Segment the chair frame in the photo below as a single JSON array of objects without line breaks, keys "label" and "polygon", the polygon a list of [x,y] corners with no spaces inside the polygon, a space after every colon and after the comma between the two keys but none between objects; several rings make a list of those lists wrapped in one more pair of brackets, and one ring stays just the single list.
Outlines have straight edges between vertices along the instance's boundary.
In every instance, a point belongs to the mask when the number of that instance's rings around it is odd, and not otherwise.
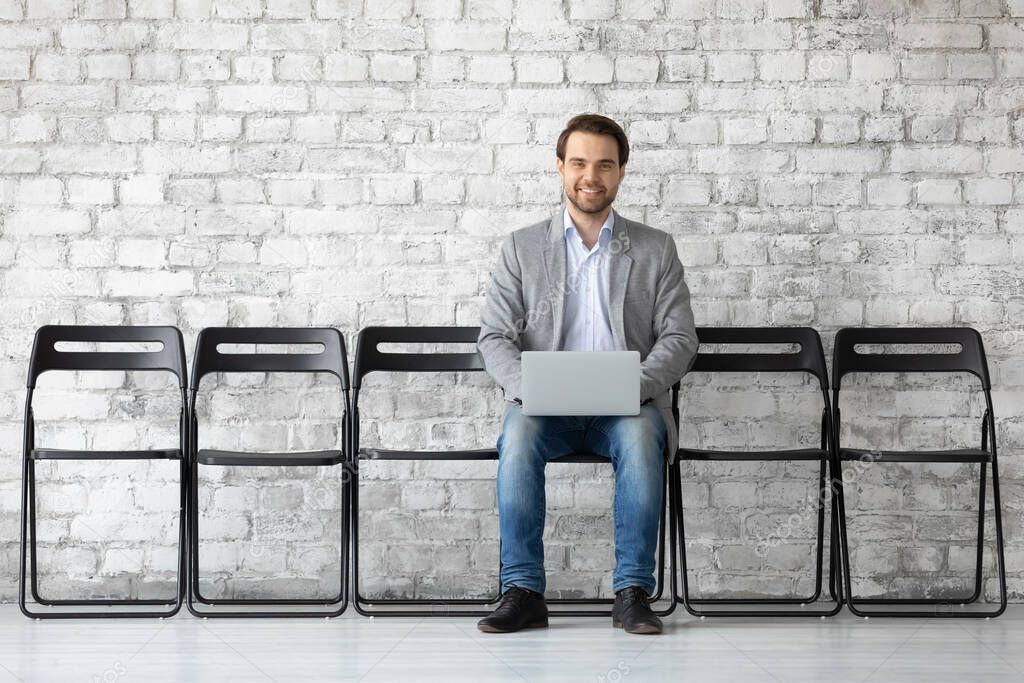
[{"label": "chair frame", "polygon": [[[189,395],[190,430],[189,435],[189,576],[186,605],[190,613],[199,617],[255,618],[270,617],[297,618],[334,618],[344,613],[349,604],[348,575],[349,553],[349,470],[346,450],[349,426],[349,377],[344,340],[338,329],[330,328],[211,327],[201,330],[196,344]],[[202,452],[198,447],[198,420],[196,409],[199,385],[204,375],[217,372],[226,373],[252,372],[330,373],[339,379],[344,401],[342,445],[337,458],[329,458],[316,453],[250,454],[234,453],[224,457],[215,457],[216,451],[210,451],[206,465],[243,467],[312,465],[321,466],[341,466],[345,472],[341,491],[340,582],[338,593],[330,598],[297,599],[279,598],[212,598],[202,595],[199,584],[199,512],[198,501],[199,467]],[[319,353],[220,353],[217,349],[219,344],[266,345],[320,344],[324,349]],[[265,609],[222,609],[247,605]],[[197,602],[212,608],[204,610],[199,608]],[[311,606],[331,609],[304,609]],[[302,607],[291,611],[288,607]]]},{"label": "chair frame", "polygon": [[[836,575],[839,565],[836,497],[831,500],[829,595],[834,605],[827,609],[806,609],[807,605],[818,602],[822,589],[826,471],[831,470],[833,479],[837,471],[831,446],[832,422],[828,386],[828,376],[821,340],[816,330],[806,327],[760,328],[743,328],[706,327],[696,329],[701,344],[741,344],[751,346],[770,344],[797,344],[800,348],[796,353],[702,353],[698,352],[690,371],[711,373],[738,372],[802,373],[809,374],[818,380],[823,402],[820,449],[809,449],[798,457],[784,455],[785,451],[694,451],[680,448],[678,458],[696,461],[819,461],[815,564],[815,589],[811,595],[786,598],[691,598],[689,592],[685,530],[682,505],[677,509],[680,547],[682,593],[677,597],[688,613],[698,617],[830,617],[838,613],[843,606],[842,587]],[[729,605],[729,608],[703,609],[694,605]],[[767,606],[780,606],[800,604],[799,610]]]},{"label": "chair frame", "polygon": [[[981,447],[979,453],[936,458],[943,453],[933,451],[879,452],[872,464],[957,462],[979,464],[978,532],[974,592],[962,598],[855,598],[852,587],[845,500],[841,470],[836,482],[843,567],[848,609],[858,617],[928,617],[991,618],[1001,616],[1007,605],[1004,549],[998,471],[995,423],[990,380],[982,338],[975,329],[964,328],[843,328],[836,335],[833,358],[834,447],[837,464],[854,459],[845,455],[857,449],[842,449],[840,439],[840,417],[839,396],[843,377],[852,373],[878,374],[883,373],[944,373],[967,372],[978,378],[985,398],[986,409],[981,424]],[[1000,598],[994,610],[956,610],[954,606],[976,603],[983,594],[983,575],[986,469],[991,464],[998,578]],[[855,347],[862,345],[944,345],[959,344],[960,352],[953,353],[859,353]],[[862,609],[862,605],[932,606],[932,610],[910,609]]]},{"label": "chair frame", "polygon": [[[490,609],[458,609],[467,606],[493,605],[501,599],[500,590],[488,598],[394,598],[368,599],[359,593],[359,536],[358,523],[359,479],[359,459],[396,460],[498,460],[497,450],[479,449],[467,451],[387,451],[383,449],[361,449],[359,444],[360,428],[358,401],[363,377],[373,372],[472,372],[485,370],[482,359],[477,352],[447,353],[383,353],[376,347],[383,343],[477,343],[479,327],[366,327],[360,331],[354,363],[351,412],[350,447],[352,473],[352,567],[353,605],[357,612],[365,616],[428,617],[476,617],[489,615]],[[658,555],[658,588],[652,600],[659,600],[664,592],[666,537],[669,545],[670,573],[669,606],[657,614],[667,617],[676,607],[676,520],[672,512],[679,493],[677,465],[667,464],[667,508],[662,510],[661,533]],[[553,616],[611,616],[610,606],[614,601],[608,598],[555,598],[547,600],[548,604],[573,606],[565,609],[548,611]],[[549,462],[608,463],[607,458],[587,453],[574,453]],[[672,390],[678,430],[678,383]],[[581,605],[601,606],[606,609],[575,609]],[[666,516],[670,528],[666,530]]]},{"label": "chair frame", "polygon": [[[33,619],[164,618],[173,616],[181,609],[186,581],[187,472],[186,399],[186,367],[182,335],[177,328],[165,326],[105,326],[47,325],[38,329],[35,335],[26,385],[23,450],[22,502],[20,527],[19,608],[24,615]],[[37,568],[36,485],[35,468],[37,460],[113,461],[158,459],[179,461],[180,476],[179,525],[177,583],[174,599],[49,599],[40,594]],[[48,371],[140,371],[167,371],[177,377],[180,393],[179,448],[142,451],[118,450],[113,451],[37,449],[35,443],[35,424],[32,402],[38,376]],[[155,351],[58,351],[55,345],[60,342],[112,343],[161,342],[162,348]],[[38,605],[60,608],[96,607],[167,607],[163,610],[149,609],[99,610],[60,609],[51,611],[35,611],[29,606],[26,596],[26,581],[33,600]],[[29,569],[26,577],[26,559]]]}]

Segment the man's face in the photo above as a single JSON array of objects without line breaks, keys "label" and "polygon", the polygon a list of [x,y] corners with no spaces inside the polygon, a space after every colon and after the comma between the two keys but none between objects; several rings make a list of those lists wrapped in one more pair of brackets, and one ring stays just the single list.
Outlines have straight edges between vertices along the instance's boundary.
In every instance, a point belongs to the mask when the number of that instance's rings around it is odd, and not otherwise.
[{"label": "man's face", "polygon": [[573,206],[584,213],[600,213],[612,203],[616,196],[618,187],[625,174],[625,168],[620,166],[617,142],[612,136],[576,131],[571,133],[566,142],[564,160],[556,159],[558,171],[562,178],[566,197]]}]

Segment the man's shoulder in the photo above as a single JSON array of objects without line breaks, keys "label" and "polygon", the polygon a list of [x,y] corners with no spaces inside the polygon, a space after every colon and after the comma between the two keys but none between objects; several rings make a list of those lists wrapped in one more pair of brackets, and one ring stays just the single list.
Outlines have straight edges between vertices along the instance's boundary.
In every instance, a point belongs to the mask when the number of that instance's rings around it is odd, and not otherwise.
[{"label": "man's shoulder", "polygon": [[518,240],[542,239],[546,237],[551,223],[551,216],[542,220],[521,228],[513,230],[510,236],[514,237]]},{"label": "man's shoulder", "polygon": [[507,234],[504,241],[506,248],[511,248],[520,250],[524,249],[539,248],[547,238],[549,228],[551,221],[550,217],[543,220],[524,227],[518,228]]},{"label": "man's shoulder", "polygon": [[631,244],[631,248],[638,246],[642,248],[649,246],[660,250],[671,237],[668,232],[618,214],[616,214],[618,218],[622,220],[627,230]]}]

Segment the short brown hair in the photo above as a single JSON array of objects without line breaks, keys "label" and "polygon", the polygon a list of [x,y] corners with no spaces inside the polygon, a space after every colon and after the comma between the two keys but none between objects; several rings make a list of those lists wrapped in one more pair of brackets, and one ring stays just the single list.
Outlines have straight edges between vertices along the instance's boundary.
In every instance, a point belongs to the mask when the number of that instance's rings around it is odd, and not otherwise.
[{"label": "short brown hair", "polygon": [[612,136],[616,140],[619,154],[619,166],[625,166],[629,155],[629,146],[627,137],[622,127],[610,118],[596,114],[581,114],[570,119],[565,128],[558,137],[556,148],[556,157],[564,162],[565,158],[565,149],[569,136],[576,131]]}]

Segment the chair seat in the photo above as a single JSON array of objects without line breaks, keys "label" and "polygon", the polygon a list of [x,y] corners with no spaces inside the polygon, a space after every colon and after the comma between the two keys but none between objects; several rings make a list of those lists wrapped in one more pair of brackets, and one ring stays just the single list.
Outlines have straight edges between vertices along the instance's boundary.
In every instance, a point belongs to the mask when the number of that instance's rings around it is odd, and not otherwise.
[{"label": "chair seat", "polygon": [[[391,450],[375,448],[365,448],[360,450],[359,455],[360,459],[373,460],[497,460],[499,456],[497,449],[477,449],[442,451],[413,451]],[[609,458],[592,453],[581,453],[577,452],[560,457],[549,461],[559,463],[604,463],[609,462]]]},{"label": "chair seat", "polygon": [[856,460],[863,460],[875,462],[940,463],[981,463],[990,461],[990,455],[987,451],[979,449],[963,449],[924,451],[894,451],[841,448],[839,452],[840,459],[845,461]]},{"label": "chair seat", "polygon": [[359,458],[369,460],[498,460],[498,453],[496,449],[475,449],[440,451],[416,451],[394,450],[375,448],[364,448],[359,450]]},{"label": "chair seat", "polygon": [[244,452],[208,449],[198,451],[198,463],[206,465],[225,466],[332,466],[344,462],[344,456],[341,450],[325,450],[321,451],[264,453],[258,452]]},{"label": "chair seat", "polygon": [[688,460],[705,461],[819,461],[828,457],[827,451],[820,449],[803,449],[760,451],[731,451],[681,448],[678,451],[678,457]]},{"label": "chair seat", "polygon": [[130,460],[155,459],[180,460],[182,456],[181,449],[127,450],[84,450],[45,448],[38,448],[30,451],[30,457],[35,460]]}]

